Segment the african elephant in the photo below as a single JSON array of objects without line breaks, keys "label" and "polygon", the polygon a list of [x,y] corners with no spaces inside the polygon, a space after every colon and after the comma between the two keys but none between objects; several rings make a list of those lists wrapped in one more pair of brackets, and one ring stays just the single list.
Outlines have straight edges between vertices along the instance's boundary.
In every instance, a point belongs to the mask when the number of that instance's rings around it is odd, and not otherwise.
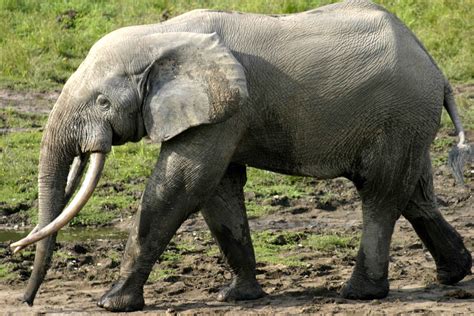
[{"label": "african elephant", "polygon": [[[444,284],[456,283],[471,271],[472,259],[460,236],[444,219],[437,209],[433,188],[429,148],[437,132],[443,105],[449,113],[460,139],[451,154],[456,177],[462,180],[462,160],[469,151],[449,83],[421,43],[395,16],[369,1],[355,0],[325,6],[315,10],[291,15],[273,16],[204,10],[193,11],[159,24],[125,27],[106,35],[96,43],[80,66],[67,82],[49,117],[42,141],[39,168],[39,224],[30,235],[12,245],[17,251],[38,240],[33,271],[23,299],[31,305],[50,264],[56,232],[78,213],[92,193],[101,173],[106,156],[112,146],[137,141],[147,136],[161,145],[160,155],[148,181],[129,237],[121,266],[120,279],[99,301],[99,306],[112,311],[130,311],[144,308],[143,287],[153,266],[182,222],[193,212],[200,210],[235,276],[231,284],[218,294],[220,300],[256,299],[265,294],[255,278],[255,258],[244,205],[243,190],[248,166],[289,174],[326,179],[345,176],[355,184],[363,204],[363,231],[356,265],[342,292],[343,297],[358,299],[384,298],[388,292],[389,245],[396,220],[402,215],[407,218],[435,259],[439,281]],[[63,210],[79,183],[87,159],[91,162],[81,187],[71,203]]]}]

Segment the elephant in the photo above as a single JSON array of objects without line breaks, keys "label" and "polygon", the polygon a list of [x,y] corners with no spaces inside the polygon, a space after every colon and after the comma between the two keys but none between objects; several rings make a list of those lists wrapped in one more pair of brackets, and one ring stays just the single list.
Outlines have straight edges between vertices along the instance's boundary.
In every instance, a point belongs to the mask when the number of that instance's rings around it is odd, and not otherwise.
[{"label": "elephant", "polygon": [[450,160],[457,179],[462,182],[462,166],[470,150],[449,83],[423,45],[399,19],[380,6],[364,0],[352,0],[329,5],[305,12],[287,15],[264,15],[201,9],[192,11],[158,24],[123,27],[108,34],[93,45],[85,59],[67,81],[49,116],[41,143],[38,183],[38,226],[25,238],[10,245],[16,252],[37,241],[34,266],[23,300],[31,306],[50,264],[57,231],[77,214],[93,192],[112,146],[140,141],[144,136],[161,145],[159,156],[145,187],[123,256],[119,281],[99,299],[98,305],[110,311],[134,311],[144,308],[143,288],[152,268],[183,221],[192,213],[200,211],[233,274],[232,283],[220,291],[216,299],[223,301],[257,299],[266,294],[256,279],[256,262],[245,209],[243,188],[246,181],[246,167],[253,167],[286,174],[326,179],[344,177],[353,182],[361,198],[363,227],[360,245],[352,275],[340,292],[343,297],[354,299],[385,298],[388,293],[389,246],[395,223],[403,214],[435,259],[439,283],[454,284],[471,272],[472,259],[459,234],[443,217],[437,208],[433,185],[429,148],[438,130],[442,109],[446,109],[456,129],[459,141],[450,152]]}]

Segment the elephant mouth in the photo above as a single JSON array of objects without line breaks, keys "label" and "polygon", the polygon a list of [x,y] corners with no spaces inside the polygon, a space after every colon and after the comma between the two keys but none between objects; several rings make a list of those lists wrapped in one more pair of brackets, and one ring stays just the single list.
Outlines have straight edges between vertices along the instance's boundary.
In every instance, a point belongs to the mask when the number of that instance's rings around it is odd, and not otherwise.
[{"label": "elephant mouth", "polygon": [[73,194],[79,183],[88,160],[90,161],[88,169],[84,177],[84,181],[71,202],[52,222],[40,229],[36,226],[28,236],[10,245],[14,250],[14,254],[24,248],[57,232],[69,222],[73,217],[77,215],[90,198],[96,187],[101,175],[105,161],[105,153],[95,152],[90,154],[89,159],[87,159],[88,155],[76,157],[71,166],[68,177],[68,181],[66,186],[65,195],[67,199]]},{"label": "elephant mouth", "polygon": [[111,127],[112,133],[112,145],[116,146],[125,144],[128,141],[114,129],[112,125]]}]

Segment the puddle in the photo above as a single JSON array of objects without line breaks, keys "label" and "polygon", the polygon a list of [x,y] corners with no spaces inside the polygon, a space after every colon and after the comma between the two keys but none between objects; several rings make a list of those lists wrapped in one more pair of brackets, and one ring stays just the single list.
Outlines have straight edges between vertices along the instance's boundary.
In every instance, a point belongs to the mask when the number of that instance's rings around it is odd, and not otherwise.
[{"label": "puddle", "polygon": [[[81,241],[103,239],[113,240],[120,239],[126,239],[128,235],[127,231],[120,230],[116,228],[110,228],[71,228],[60,231],[58,237],[58,241]],[[8,241],[16,241],[26,236],[29,232],[29,230],[0,230],[0,242],[4,243]]]}]

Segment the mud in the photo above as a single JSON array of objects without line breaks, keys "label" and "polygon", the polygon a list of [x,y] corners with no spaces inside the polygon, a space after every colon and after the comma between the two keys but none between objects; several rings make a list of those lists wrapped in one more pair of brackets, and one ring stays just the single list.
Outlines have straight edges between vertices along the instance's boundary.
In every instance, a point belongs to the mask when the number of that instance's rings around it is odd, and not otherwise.
[{"label": "mud", "polygon": [[[257,277],[268,296],[254,301],[223,303],[216,301],[218,290],[231,281],[231,273],[216,250],[201,215],[196,215],[185,222],[168,248],[171,253],[180,252],[179,260],[158,262],[156,268],[172,272],[163,278],[154,278],[145,285],[145,310],[133,314],[152,314],[156,313],[179,314],[227,313],[232,314],[299,314],[303,313],[375,315],[380,314],[418,314],[422,315],[441,314],[474,314],[474,276],[470,275],[458,284],[451,286],[440,285],[436,280],[434,261],[407,221],[402,218],[397,222],[391,248],[390,271],[390,294],[386,299],[366,301],[347,300],[340,297],[338,293],[345,281],[349,278],[355,262],[356,248],[352,251],[313,251],[304,247],[299,247],[291,253],[301,258],[301,266],[291,267],[279,264],[257,263]],[[61,240],[57,246],[61,254],[55,256],[51,269],[37,296],[34,307],[30,307],[17,301],[26,285],[34,256],[32,251],[13,256],[8,247],[9,241],[0,242],[0,263],[13,265],[16,278],[0,278],[0,313],[24,315],[40,313],[55,314],[80,314],[101,313],[105,311],[95,306],[96,302],[118,277],[121,254],[125,246],[125,239],[109,238],[105,237],[82,240]],[[270,230],[277,234],[282,231],[325,234],[340,234],[352,236],[357,239],[361,231],[361,205],[356,193],[348,180],[336,179],[325,183],[336,197],[329,204],[319,201],[317,191],[312,199],[290,199],[278,196],[272,198],[279,207],[278,212],[250,220],[252,231]],[[467,188],[462,188],[454,185],[453,177],[446,166],[434,167],[434,179],[440,211],[462,236],[468,249],[474,252],[474,215],[472,191],[474,169],[472,164],[467,174]],[[179,244],[193,244],[191,249],[176,249]],[[115,229],[125,229],[130,223],[125,222]],[[253,192],[247,192],[246,197],[251,200]],[[6,92],[0,92],[1,99]]]}]

